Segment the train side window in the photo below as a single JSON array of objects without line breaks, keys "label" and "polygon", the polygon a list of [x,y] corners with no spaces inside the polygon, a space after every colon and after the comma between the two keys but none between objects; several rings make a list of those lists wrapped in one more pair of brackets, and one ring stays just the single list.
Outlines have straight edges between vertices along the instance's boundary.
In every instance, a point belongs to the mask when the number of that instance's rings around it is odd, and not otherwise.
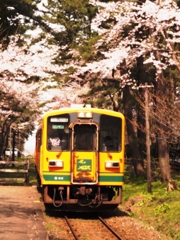
[{"label": "train side window", "polygon": [[114,149],[114,145],[111,137],[110,136],[106,136],[104,142],[105,146],[107,151],[112,150]]},{"label": "train side window", "polygon": [[36,143],[37,151],[40,152],[40,148],[42,143],[42,130],[40,130],[37,132],[36,139]]},{"label": "train side window", "polygon": [[122,135],[121,127],[122,129],[122,121],[120,118],[112,116],[102,115],[101,114],[100,121],[100,128],[99,141],[100,151],[108,151],[117,152],[121,151],[121,147],[122,143],[121,144]]},{"label": "train side window", "polygon": [[52,131],[47,137],[47,149],[50,150],[68,150],[69,148],[69,134],[67,134],[61,131]]},{"label": "train side window", "polygon": [[62,150],[68,151],[69,149],[69,131],[68,127],[69,123],[69,119],[67,114],[63,115],[61,115],[53,117],[49,117],[47,123],[47,149],[50,151],[64,151]]}]

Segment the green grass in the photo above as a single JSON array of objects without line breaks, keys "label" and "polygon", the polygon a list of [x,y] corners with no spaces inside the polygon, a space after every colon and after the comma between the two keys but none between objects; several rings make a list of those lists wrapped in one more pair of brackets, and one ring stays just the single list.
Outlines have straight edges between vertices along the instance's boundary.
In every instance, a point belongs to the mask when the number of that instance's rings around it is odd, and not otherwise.
[{"label": "green grass", "polygon": [[34,159],[32,159],[34,158],[30,159],[30,163],[29,176],[29,184],[32,185],[37,185],[37,177],[35,167]]},{"label": "green grass", "polygon": [[[170,237],[174,240],[180,240],[180,227],[179,223],[180,215],[180,191],[178,190],[167,192],[167,184],[160,181],[156,181],[152,182],[152,194],[148,193],[147,188],[147,180],[142,178],[136,178],[127,172],[125,175],[125,184],[123,188],[123,203],[120,207],[121,210],[127,211],[127,213],[133,217],[141,220],[145,223],[154,227],[158,231],[165,235]],[[175,173],[177,174],[173,174],[173,178],[177,183],[180,187],[180,177],[179,173]]]}]

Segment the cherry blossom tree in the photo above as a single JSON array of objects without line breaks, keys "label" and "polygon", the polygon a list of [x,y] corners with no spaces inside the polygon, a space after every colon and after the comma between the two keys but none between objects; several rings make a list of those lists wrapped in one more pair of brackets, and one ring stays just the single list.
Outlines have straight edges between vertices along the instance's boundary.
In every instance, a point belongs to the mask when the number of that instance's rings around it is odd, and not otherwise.
[{"label": "cherry blossom tree", "polygon": [[[179,9],[175,1],[170,0],[156,1],[144,1],[139,4],[139,2],[129,1],[105,1],[91,0],[85,4],[94,5],[98,11],[95,18],[88,18],[89,29],[91,29],[89,36],[98,36],[94,45],[89,48],[91,56],[84,58],[83,50],[88,50],[84,46],[89,44],[92,39],[88,39],[86,34],[83,39],[83,26],[78,26],[78,35],[82,32],[82,36],[78,39],[75,32],[72,32],[71,44],[67,46],[65,41],[62,45],[59,36],[63,30],[63,36],[66,36],[65,28],[66,24],[62,25],[62,18],[58,22],[52,19],[51,12],[55,12],[58,18],[58,11],[57,7],[59,2],[51,1],[49,6],[47,1],[40,2],[41,11],[36,7],[35,15],[26,13],[27,17],[32,18],[38,25],[36,29],[37,36],[34,31],[24,31],[26,38],[22,39],[11,38],[11,44],[7,50],[2,53],[1,57],[2,66],[0,71],[5,87],[8,82],[17,82],[21,85],[28,88],[27,96],[33,96],[34,103],[30,103],[29,108],[33,108],[37,102],[47,110],[49,102],[51,108],[61,106],[60,101],[64,105],[74,100],[81,101],[76,96],[80,95],[84,98],[86,96],[98,106],[112,108],[117,111],[123,111],[127,120],[128,140],[132,147],[133,156],[136,161],[134,163],[137,176],[143,172],[142,157],[138,149],[137,135],[139,139],[143,139],[143,134],[141,135],[139,129],[144,133],[144,107],[143,90],[139,87],[146,82],[153,85],[155,87],[149,92],[154,94],[152,99],[154,110],[150,120],[155,122],[157,127],[153,131],[158,133],[159,145],[164,155],[159,156],[162,178],[169,182],[172,180],[168,168],[168,158],[167,151],[163,151],[167,148],[167,136],[163,133],[168,131],[163,127],[165,122],[170,126],[172,122],[167,118],[167,109],[173,108],[169,104],[164,113],[159,111],[175,98],[175,90],[178,79],[178,75],[172,72],[180,70],[179,61],[180,24]],[[16,47],[12,41],[25,43],[23,47]],[[136,109],[138,121],[133,117],[132,107]],[[65,48],[66,56],[61,62],[60,55]],[[88,83],[90,87],[90,91],[87,96],[86,91],[81,91],[82,86],[87,86],[82,90],[88,90]],[[166,162],[166,170],[163,172],[162,162]],[[73,95],[75,87],[79,89],[75,97]],[[63,93],[63,89],[69,92],[68,96]],[[57,93],[57,88],[61,89],[61,94]],[[76,41],[78,41],[78,46],[74,46]],[[158,96],[160,96],[162,101],[158,101]],[[173,87],[172,88],[171,95],[169,86]],[[62,14],[62,5],[59,6]],[[55,4],[56,8],[50,8]],[[18,98],[24,101],[22,96]],[[159,140],[165,138],[165,142]],[[69,17],[71,24],[73,20]],[[165,82],[167,87],[163,88]],[[28,28],[32,28],[31,23]],[[64,99],[68,99],[65,104]],[[164,122],[160,121],[164,117]],[[64,5],[68,2],[63,1]],[[45,90],[48,90],[44,96]],[[166,98],[162,97],[164,94]]]},{"label": "cherry blossom tree", "polygon": [[[6,147],[8,143],[8,137],[12,124],[16,129],[19,123],[28,122],[29,123],[24,130],[27,133],[31,133],[39,119],[41,118],[42,114],[50,109],[58,108],[68,106],[73,102],[79,103],[81,101],[78,95],[82,90],[80,83],[65,84],[64,81],[58,81],[54,79],[59,73],[59,75],[63,74],[63,68],[55,64],[50,63],[57,52],[57,48],[51,49],[49,47],[43,49],[42,42],[28,47],[28,54],[27,51],[27,46],[19,48],[15,43],[11,42],[6,50],[0,53],[0,69],[1,91],[0,113],[1,111],[0,123],[2,127],[3,141],[2,152],[4,147]],[[85,87],[82,91],[87,91]],[[27,138],[28,134],[24,136]]]},{"label": "cherry blossom tree", "polygon": [[[154,85],[155,95],[156,110],[154,117],[159,124],[155,131],[157,132],[159,149],[159,163],[160,163],[162,179],[170,183],[172,180],[170,175],[169,162],[169,158],[167,153],[168,139],[165,133],[168,129],[163,126],[168,122],[168,128],[172,126],[172,122],[168,121],[168,115],[162,123],[162,112],[158,110],[162,107],[158,101],[159,95],[164,102],[163,107],[167,105],[168,101],[168,91],[162,88],[163,84],[170,87],[172,80],[172,69],[176,69],[179,73],[179,53],[180,31],[180,10],[175,1],[167,0],[162,1],[147,1],[140,5],[134,2],[110,2],[106,3],[98,1],[92,1],[90,2],[101,7],[97,16],[93,22],[96,30],[103,34],[96,46],[96,52],[104,56],[98,61],[87,63],[85,67],[79,68],[79,73],[78,77],[82,77],[88,81],[92,78],[95,79],[95,75],[101,84],[108,80],[109,82],[115,80],[119,82],[118,86],[123,95],[124,103],[124,112],[127,118],[127,124],[133,122],[132,113],[132,107],[128,100],[132,98],[133,88],[139,87],[139,84],[144,84],[145,78],[138,79],[132,72],[138,66],[142,68],[140,74],[145,77],[147,82]],[[135,134],[129,126],[131,132],[128,132],[129,140],[134,139]],[[109,23],[109,28],[103,29],[103,22]],[[170,98],[172,99],[172,93],[175,97],[175,81]],[[135,158],[138,159],[140,154],[134,150]],[[112,97],[112,91],[108,98],[116,101]],[[138,149],[135,144],[135,149]],[[164,95],[166,98],[162,99]]]},{"label": "cherry blossom tree", "polygon": [[55,50],[51,50],[46,49],[38,54],[36,52],[39,47],[33,46],[28,49],[29,53],[27,54],[23,48],[19,48],[16,44],[11,43],[7,49],[1,53],[0,58],[1,66],[0,64],[1,95],[0,110],[1,114],[0,123],[2,127],[3,146],[1,146],[2,152],[8,144],[8,138],[11,127],[16,128],[22,123],[29,123],[23,130],[24,138],[27,138],[29,134],[33,131],[36,125],[40,119],[43,113],[51,109],[70,106],[71,103],[81,103],[81,99],[77,96],[88,91],[86,87],[82,88],[80,82],[65,83],[55,78],[59,73],[59,79],[64,69],[55,64],[51,64],[51,54],[55,57]]}]

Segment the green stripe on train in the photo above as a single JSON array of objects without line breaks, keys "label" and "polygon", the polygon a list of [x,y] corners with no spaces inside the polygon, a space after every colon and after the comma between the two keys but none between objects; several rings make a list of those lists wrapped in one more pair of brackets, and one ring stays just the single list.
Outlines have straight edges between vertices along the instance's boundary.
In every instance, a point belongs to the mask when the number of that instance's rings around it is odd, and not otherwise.
[{"label": "green stripe on train", "polygon": [[[44,179],[44,180],[49,181],[70,181],[70,175],[43,175]],[[99,182],[124,182],[124,176],[99,176],[98,179]]]},{"label": "green stripe on train", "polygon": [[124,182],[124,176],[99,176],[98,180],[100,181],[98,182]]},{"label": "green stripe on train", "polygon": [[43,175],[44,179],[44,180],[49,181],[70,181],[70,175]]}]

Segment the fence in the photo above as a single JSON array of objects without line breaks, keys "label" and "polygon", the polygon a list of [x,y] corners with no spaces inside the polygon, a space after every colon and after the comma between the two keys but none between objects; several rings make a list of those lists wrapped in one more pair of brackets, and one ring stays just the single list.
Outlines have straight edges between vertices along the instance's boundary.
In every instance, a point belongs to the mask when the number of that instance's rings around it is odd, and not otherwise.
[{"label": "fence", "polygon": [[[24,178],[24,182],[26,186],[29,184],[29,159],[24,160],[26,161],[0,161],[0,173],[1,173],[0,177],[0,181],[10,181],[8,180],[16,181],[23,180]],[[11,176],[13,173],[13,176],[14,177],[3,178],[3,175],[6,175],[6,173],[11,173]],[[15,169],[15,165],[24,165],[24,169]],[[15,175],[18,173],[19,176],[19,174],[24,174],[24,177],[18,177],[14,176]]]}]

